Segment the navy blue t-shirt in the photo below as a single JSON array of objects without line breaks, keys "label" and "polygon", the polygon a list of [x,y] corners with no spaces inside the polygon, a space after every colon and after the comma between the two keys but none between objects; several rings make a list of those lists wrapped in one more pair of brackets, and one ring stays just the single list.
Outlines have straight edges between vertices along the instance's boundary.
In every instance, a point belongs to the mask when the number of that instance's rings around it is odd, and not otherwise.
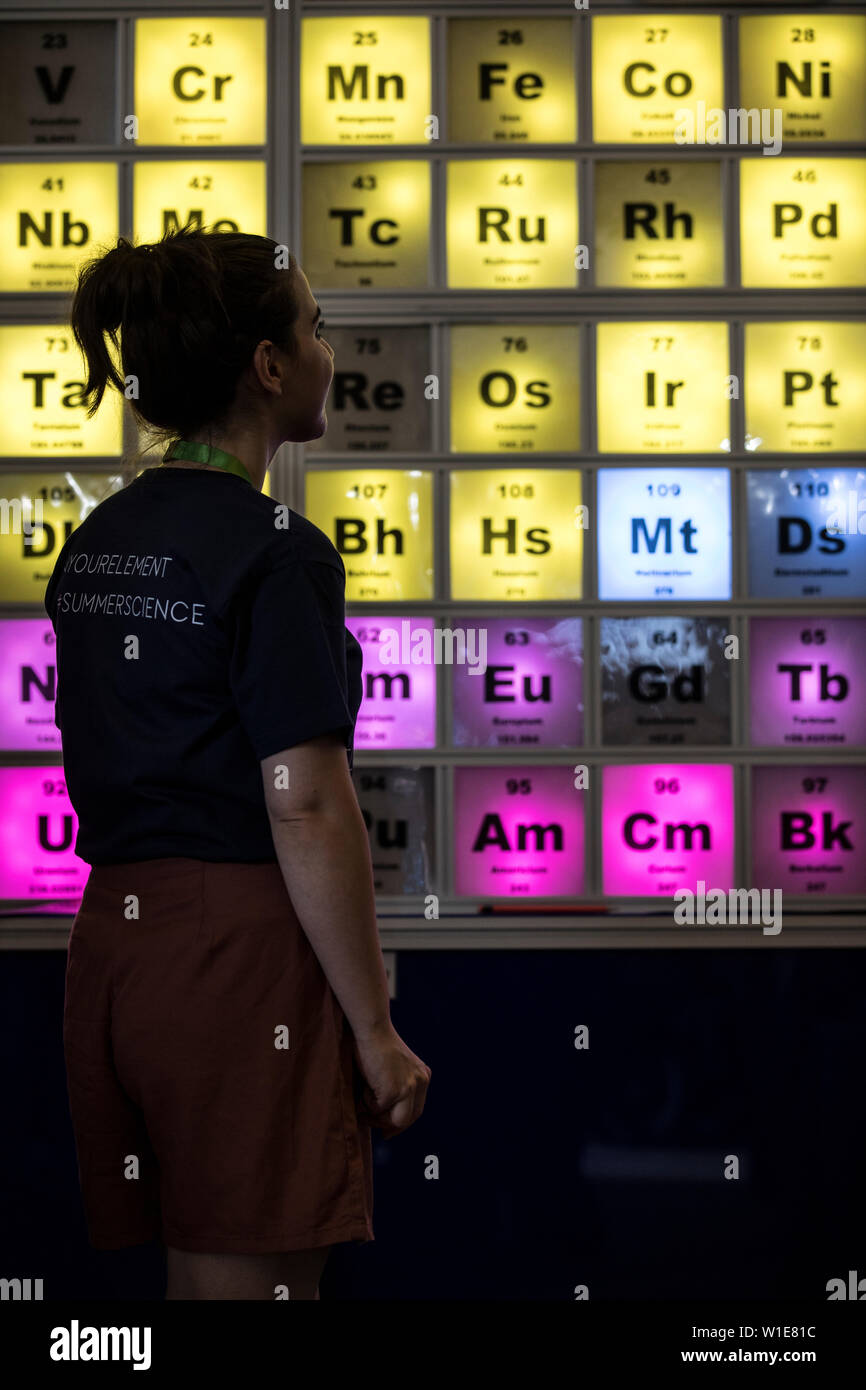
[{"label": "navy blue t-shirt", "polygon": [[303,516],[266,497],[235,474],[162,465],[149,469],[94,508],[63,545],[47,587],[44,604],[56,632],[57,690],[55,722],[62,735],[65,781],[79,824],[75,853],[92,865],[177,856],[221,862],[276,860],[258,760],[332,730],[344,737],[351,768],[355,722],[361,701],[362,649],[345,626],[345,566],[327,535]]}]

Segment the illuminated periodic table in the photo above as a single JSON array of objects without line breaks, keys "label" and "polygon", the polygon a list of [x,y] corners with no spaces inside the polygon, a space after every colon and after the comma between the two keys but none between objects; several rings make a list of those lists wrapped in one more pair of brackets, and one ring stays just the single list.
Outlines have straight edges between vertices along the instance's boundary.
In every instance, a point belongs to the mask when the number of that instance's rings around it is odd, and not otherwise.
[{"label": "illuminated periodic table", "polygon": [[[185,219],[268,234],[296,251],[325,314],[338,363],[323,440],[281,449],[268,486],[330,534],[347,566],[347,620],[364,647],[365,695],[356,731],[356,783],[369,832],[386,945],[705,944],[708,933],[673,923],[674,894],[684,889],[782,888],[787,942],[850,939],[866,909],[866,297],[866,10],[856,7],[507,4],[189,4],[182,19],[144,4],[107,6],[95,20],[71,5],[4,11],[0,95],[0,386],[5,426],[0,464],[6,498],[41,498],[46,513],[35,541],[0,534],[0,782],[4,783],[0,897],[29,940],[53,912],[73,910],[74,873],[40,918],[15,918],[46,858],[26,827],[56,813],[64,794],[52,713],[53,667],[40,600],[58,546],[85,509],[153,461],[117,400],[86,422],[75,404],[75,356],[63,319],[79,259],[121,233],[149,241]],[[757,944],[768,939],[757,926],[712,935],[713,944]]]}]

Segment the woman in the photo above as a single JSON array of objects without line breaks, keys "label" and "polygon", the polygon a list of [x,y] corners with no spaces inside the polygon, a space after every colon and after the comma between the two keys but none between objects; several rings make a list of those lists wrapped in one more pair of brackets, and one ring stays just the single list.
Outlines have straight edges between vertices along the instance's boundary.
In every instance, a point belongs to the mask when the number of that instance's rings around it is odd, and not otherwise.
[{"label": "woman", "polygon": [[377,927],[368,838],[351,780],[354,726],[361,697],[360,647],[345,627],[345,570],[337,551],[317,526],[261,493],[269,463],[280,444],[323,435],[334,359],[307,281],[297,263],[266,237],[185,229],[151,246],[134,247],[124,239],[81,271],[70,318],[88,373],[83,394],[92,416],[110,383],[124,392],[153,438],[170,443],[162,462],[95,507],[63,545],[45,595],[57,640],[57,724],[62,733],[65,779],[79,822],[76,851],[92,868],[69,941],[63,1030],[69,1094],[90,1243],[104,1250],[161,1238],[167,1253],[167,1298],[318,1298],[318,1279],[333,1243],[373,1240],[371,1124],[390,1138],[420,1117],[431,1072],[393,1030]]}]

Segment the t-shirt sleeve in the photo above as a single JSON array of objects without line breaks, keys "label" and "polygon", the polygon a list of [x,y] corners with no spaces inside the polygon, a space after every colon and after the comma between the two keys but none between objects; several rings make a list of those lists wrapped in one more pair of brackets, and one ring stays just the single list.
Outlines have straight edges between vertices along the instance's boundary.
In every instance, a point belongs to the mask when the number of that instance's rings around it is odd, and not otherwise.
[{"label": "t-shirt sleeve", "polygon": [[241,721],[259,760],[328,732],[339,733],[350,748],[355,718],[350,710],[346,664],[345,579],[332,564],[290,556],[278,562],[257,584],[237,613],[229,678]]}]

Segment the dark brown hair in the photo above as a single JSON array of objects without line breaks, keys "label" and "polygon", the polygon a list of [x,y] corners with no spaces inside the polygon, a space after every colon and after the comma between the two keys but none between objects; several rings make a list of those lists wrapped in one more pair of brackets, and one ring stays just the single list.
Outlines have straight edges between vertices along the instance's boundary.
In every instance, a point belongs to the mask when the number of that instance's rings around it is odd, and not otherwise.
[{"label": "dark brown hair", "polygon": [[[129,403],[153,443],[222,427],[231,408],[239,378],[261,339],[270,339],[288,353],[295,350],[294,326],[300,309],[292,286],[295,258],[288,253],[286,269],[276,268],[277,243],[266,237],[236,232],[208,232],[189,224],[155,243],[137,246],[121,237],[112,249],[82,266],[70,313],[71,330],[88,366],[84,391],[89,419],[96,412],[109,382],[123,394],[125,377],[137,378],[138,397]],[[106,334],[116,352],[109,353]]]}]

